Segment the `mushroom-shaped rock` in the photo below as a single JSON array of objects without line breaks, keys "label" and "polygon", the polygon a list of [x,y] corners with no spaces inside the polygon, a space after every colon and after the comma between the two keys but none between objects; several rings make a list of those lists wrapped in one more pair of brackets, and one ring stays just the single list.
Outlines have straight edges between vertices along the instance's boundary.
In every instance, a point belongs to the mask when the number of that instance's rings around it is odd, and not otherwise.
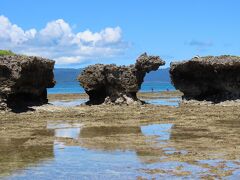
[{"label": "mushroom-shaped rock", "polygon": [[188,61],[178,62],[171,63],[170,73],[172,82],[176,89],[180,90],[184,94],[183,98],[188,100],[192,99],[199,100],[206,100],[216,102],[227,100],[231,100],[240,98],[240,57],[234,56],[229,56],[225,55],[223,56],[218,56],[196,57]]},{"label": "mushroom-shaped rock", "polygon": [[105,103],[122,104],[143,103],[137,98],[136,94],[141,87],[141,85],[144,79],[145,75],[151,71],[157,70],[160,66],[166,63],[162,60],[161,60],[159,56],[149,56],[144,52],[137,60],[136,65],[124,66],[117,66],[114,64],[107,65],[99,64],[89,66],[82,72],[78,78],[82,87],[84,88],[86,92],[89,96],[89,100],[87,104],[100,104]]},{"label": "mushroom-shaped rock", "polygon": [[52,88],[55,84],[53,71],[54,65],[54,61],[38,57],[15,55],[8,56],[0,56],[0,109],[3,110],[11,109],[14,110],[26,110],[29,106],[36,105],[40,105],[48,102],[47,97],[47,88]]}]

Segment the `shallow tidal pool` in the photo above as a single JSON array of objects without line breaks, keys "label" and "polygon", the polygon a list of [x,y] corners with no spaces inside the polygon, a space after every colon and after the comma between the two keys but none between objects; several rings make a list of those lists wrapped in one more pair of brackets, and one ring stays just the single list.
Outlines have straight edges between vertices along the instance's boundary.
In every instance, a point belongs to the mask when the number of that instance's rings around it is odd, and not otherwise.
[{"label": "shallow tidal pool", "polygon": [[6,115],[5,119],[1,119],[0,134],[0,179],[125,179],[221,179],[240,179],[240,127],[239,114],[236,107],[206,106],[176,106],[169,104],[163,106],[148,104],[141,106],[70,106],[70,108],[60,109],[20,114],[12,114]]},{"label": "shallow tidal pool", "polygon": [[[179,104],[180,100],[180,98],[164,98],[166,99],[160,98],[162,99],[144,99],[145,102],[149,104],[158,105],[175,106],[176,108]],[[66,107],[72,107],[82,105],[84,104],[89,100],[85,99],[74,99],[76,100],[67,101],[61,100],[63,101],[53,101],[49,103],[53,105],[55,106]]]},{"label": "shallow tidal pool", "polygon": [[[143,126],[118,126],[86,127],[80,123],[64,121],[48,121],[46,128],[54,138],[51,147],[45,149],[29,148],[25,150],[27,152],[16,152],[16,158],[12,159],[11,163],[16,164],[26,163],[23,167],[19,166],[7,176],[2,179],[76,179],[76,177],[83,179],[123,179],[146,178],[165,178],[178,179],[181,177],[189,178],[204,177],[204,175],[211,175],[211,168],[217,171],[222,167],[221,171],[232,172],[230,176],[233,179],[240,177],[240,161],[226,161],[222,159],[212,160],[201,160],[194,162],[180,162],[170,158],[171,155],[186,156],[189,152],[185,149],[181,149],[171,146],[171,132],[174,128],[174,124],[151,124]],[[0,167],[5,165],[3,160]],[[11,152],[11,146],[7,151]],[[21,159],[17,158],[21,155]]]}]

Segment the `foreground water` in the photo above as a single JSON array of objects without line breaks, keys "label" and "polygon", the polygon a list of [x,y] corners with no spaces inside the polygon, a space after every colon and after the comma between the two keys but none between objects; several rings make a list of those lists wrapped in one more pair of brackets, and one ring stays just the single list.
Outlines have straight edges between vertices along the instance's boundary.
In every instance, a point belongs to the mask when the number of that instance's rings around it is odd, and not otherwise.
[{"label": "foreground water", "polygon": [[[171,101],[175,102],[179,99],[164,99],[154,100],[163,100],[166,106],[118,107],[105,106],[89,107],[83,107],[71,112],[74,102],[69,101],[62,106],[68,107],[67,111],[64,111],[70,119],[47,119],[50,115],[42,116],[46,119],[39,118],[35,119],[32,118],[33,114],[27,114],[28,121],[23,119],[2,121],[3,133],[0,139],[0,174],[3,179],[135,179],[139,178],[176,179],[182,178],[187,179],[206,179],[217,178],[238,179],[240,175],[240,128],[239,115],[233,107],[196,107],[191,109],[191,107],[181,107],[172,106]],[[61,112],[52,112],[52,118],[58,115]],[[14,129],[17,125],[19,129]]]},{"label": "foreground water", "polygon": [[[46,148],[44,153],[42,149],[25,149],[26,153],[17,154],[16,158],[13,159],[11,163],[26,164],[23,166],[18,166],[9,176],[3,179],[73,179],[79,178],[82,179],[117,179],[150,178],[164,178],[179,179],[179,177],[192,178],[202,177],[216,173],[215,171],[223,171],[220,173],[229,173],[229,178],[236,179],[240,176],[240,160],[227,161],[223,159],[211,160],[200,160],[193,162],[182,162],[174,160],[168,160],[169,155],[173,155],[184,156],[190,153],[188,150],[171,147],[172,135],[171,131],[174,131],[174,124],[151,124],[143,126],[136,126],[130,127],[126,126],[114,127],[86,127],[82,124],[78,123],[70,123],[67,121],[49,121],[45,130],[52,130],[55,137],[51,148]],[[138,146],[127,145],[125,141],[129,141],[128,139],[124,140],[124,137],[134,139],[141,142]],[[149,149],[141,149],[141,146],[147,146]],[[19,154],[21,157],[20,162],[14,162],[19,160]],[[0,165],[4,166],[4,162]]]},{"label": "foreground water", "polygon": [[[14,173],[11,177],[11,179],[30,179],[33,177],[37,179],[41,178],[48,179],[62,178],[69,179],[79,177],[82,179],[128,179],[139,176],[144,175],[144,171],[142,172],[141,168],[152,167],[158,167],[158,165],[151,164],[147,165],[147,156],[151,157],[151,151],[149,155],[140,154],[145,152],[138,152],[133,149],[127,149],[123,151],[120,144],[113,147],[106,142],[100,142],[95,148],[91,148],[91,142],[86,141],[86,138],[109,138],[115,140],[119,136],[131,134],[135,136],[143,136],[145,142],[154,148],[154,145],[151,145],[152,137],[156,138],[156,143],[164,142],[170,139],[170,130],[173,124],[155,124],[147,126],[135,127],[90,127],[92,128],[85,127],[81,124],[73,123],[68,123],[63,121],[55,122],[49,121],[47,127],[48,129],[52,129],[56,138],[59,138],[53,142],[53,159],[46,160],[25,170]],[[74,141],[78,141],[83,143],[83,146],[75,146]],[[69,139],[71,139],[73,144],[68,144]]]}]

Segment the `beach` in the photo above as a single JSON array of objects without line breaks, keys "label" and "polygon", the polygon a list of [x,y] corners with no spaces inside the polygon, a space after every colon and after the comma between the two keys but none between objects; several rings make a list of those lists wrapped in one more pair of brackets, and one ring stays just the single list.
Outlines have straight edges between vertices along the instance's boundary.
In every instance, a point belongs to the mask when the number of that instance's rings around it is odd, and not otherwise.
[{"label": "beach", "polygon": [[[95,178],[127,179],[132,178],[142,179],[147,178],[203,178],[207,179],[228,177],[236,178],[240,171],[239,116],[239,105],[232,103],[226,105],[214,104],[181,103],[181,93],[177,91],[150,93],[139,93],[138,97],[142,100],[160,100],[169,101],[162,105],[151,104],[137,105],[102,105],[88,106],[83,104],[74,106],[62,106],[52,105],[51,102],[62,101],[69,102],[80,99],[87,100],[87,94],[74,94],[48,95],[49,104],[38,107],[33,107],[32,111],[18,114],[7,112],[1,113],[0,142],[1,161],[0,170],[1,176],[14,179],[18,177],[27,178],[34,174],[35,178],[48,177],[54,178],[76,176]],[[177,104],[171,105],[171,101],[177,100]]]},{"label": "beach", "polygon": [[0,180],[134,180],[158,180],[201,179],[212,180],[219,179],[240,180],[240,38],[239,33],[240,1],[221,1],[217,0],[187,1],[172,0],[168,1],[100,1],[96,0],[86,1],[65,1],[51,0],[31,1],[1,0],[0,28]]}]

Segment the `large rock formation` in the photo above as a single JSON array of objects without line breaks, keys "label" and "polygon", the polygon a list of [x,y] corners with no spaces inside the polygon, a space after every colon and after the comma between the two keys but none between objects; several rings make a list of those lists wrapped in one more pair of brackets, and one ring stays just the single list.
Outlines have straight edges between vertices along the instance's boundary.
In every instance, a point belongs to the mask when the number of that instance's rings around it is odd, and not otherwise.
[{"label": "large rock formation", "polygon": [[129,104],[133,103],[140,102],[137,98],[136,94],[141,87],[145,75],[151,71],[157,70],[160,66],[166,63],[158,57],[160,56],[148,56],[145,52],[136,61],[135,65],[125,66],[117,66],[113,64],[109,65],[98,64],[87,67],[81,74],[78,79],[88,95],[89,95],[89,100],[88,104],[114,103],[115,104]]},{"label": "large rock formation", "polygon": [[29,106],[34,105],[40,105],[48,102],[47,97],[47,88],[52,88],[55,84],[53,71],[54,65],[54,61],[49,60],[38,57],[32,57],[16,55],[11,56],[0,56],[0,110],[12,109],[13,110],[21,109],[25,109]]},{"label": "large rock formation", "polygon": [[184,98],[188,100],[190,99],[201,100],[207,100],[217,102],[227,100],[237,99],[240,98],[240,57],[232,56],[219,56],[215,57],[211,56],[205,57],[196,57],[188,61],[179,62],[171,63],[170,71],[172,82],[176,89],[181,90],[184,94]]}]

